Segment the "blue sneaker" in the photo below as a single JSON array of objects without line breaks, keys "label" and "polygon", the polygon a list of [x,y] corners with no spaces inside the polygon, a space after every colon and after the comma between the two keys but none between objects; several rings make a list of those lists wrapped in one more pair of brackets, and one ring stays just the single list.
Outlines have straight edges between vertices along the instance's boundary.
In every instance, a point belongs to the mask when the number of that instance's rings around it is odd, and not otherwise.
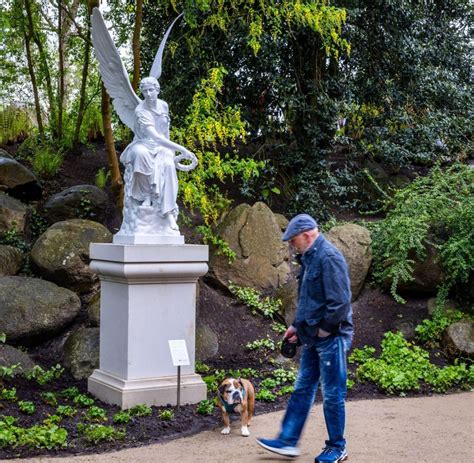
[{"label": "blue sneaker", "polygon": [[348,455],[345,449],[340,449],[328,446],[323,449],[320,455],[315,458],[315,463],[338,463],[344,461],[348,459]]},{"label": "blue sneaker", "polygon": [[300,450],[296,447],[286,445],[277,439],[273,440],[269,439],[257,439],[257,443],[265,449],[280,455],[290,457],[296,457],[300,455]]}]

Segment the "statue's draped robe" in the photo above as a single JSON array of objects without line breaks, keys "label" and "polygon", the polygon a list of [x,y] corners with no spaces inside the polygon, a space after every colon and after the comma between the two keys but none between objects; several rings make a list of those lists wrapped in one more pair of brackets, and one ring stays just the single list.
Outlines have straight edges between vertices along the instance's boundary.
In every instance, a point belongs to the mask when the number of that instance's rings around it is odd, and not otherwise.
[{"label": "statue's draped robe", "polygon": [[158,201],[160,205],[160,213],[164,215],[171,212],[176,212],[178,208],[176,201],[178,190],[178,181],[174,159],[175,155],[173,151],[162,146],[160,142],[149,137],[146,132],[146,126],[152,126],[162,138],[169,139],[169,118],[165,104],[159,100],[158,110],[145,108],[144,102],[140,103],[135,110],[134,139],[121,154],[120,161],[125,165],[132,164],[133,175],[131,186],[128,190],[128,195],[140,202],[151,196],[153,201]]}]

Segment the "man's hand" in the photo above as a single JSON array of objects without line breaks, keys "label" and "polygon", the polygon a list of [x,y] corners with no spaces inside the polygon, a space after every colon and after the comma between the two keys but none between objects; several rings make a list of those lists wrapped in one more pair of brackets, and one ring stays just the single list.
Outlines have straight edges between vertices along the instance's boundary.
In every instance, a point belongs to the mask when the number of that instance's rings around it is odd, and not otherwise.
[{"label": "man's hand", "polygon": [[296,343],[298,339],[297,334],[296,335],[297,331],[296,328],[294,326],[290,325],[284,334],[284,339],[288,339],[288,341],[292,343]]}]

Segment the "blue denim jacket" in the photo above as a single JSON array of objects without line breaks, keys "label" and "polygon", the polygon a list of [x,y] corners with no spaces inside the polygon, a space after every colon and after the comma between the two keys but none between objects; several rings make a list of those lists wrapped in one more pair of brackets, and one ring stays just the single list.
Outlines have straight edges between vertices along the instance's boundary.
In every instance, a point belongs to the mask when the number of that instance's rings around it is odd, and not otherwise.
[{"label": "blue denim jacket", "polygon": [[299,277],[298,304],[294,324],[300,341],[304,344],[313,344],[319,327],[332,334],[340,334],[350,342],[353,335],[353,330],[350,283],[347,263],[340,251],[320,234],[308,250],[299,258],[301,266]]}]

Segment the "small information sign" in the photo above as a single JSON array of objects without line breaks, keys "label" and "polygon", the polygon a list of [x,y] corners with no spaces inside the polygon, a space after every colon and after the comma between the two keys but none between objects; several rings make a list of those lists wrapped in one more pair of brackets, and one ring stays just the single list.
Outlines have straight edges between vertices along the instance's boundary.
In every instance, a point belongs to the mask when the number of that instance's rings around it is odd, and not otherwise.
[{"label": "small information sign", "polygon": [[169,340],[169,346],[172,358],[173,366],[185,366],[190,365],[190,362],[187,349],[185,340]]}]

